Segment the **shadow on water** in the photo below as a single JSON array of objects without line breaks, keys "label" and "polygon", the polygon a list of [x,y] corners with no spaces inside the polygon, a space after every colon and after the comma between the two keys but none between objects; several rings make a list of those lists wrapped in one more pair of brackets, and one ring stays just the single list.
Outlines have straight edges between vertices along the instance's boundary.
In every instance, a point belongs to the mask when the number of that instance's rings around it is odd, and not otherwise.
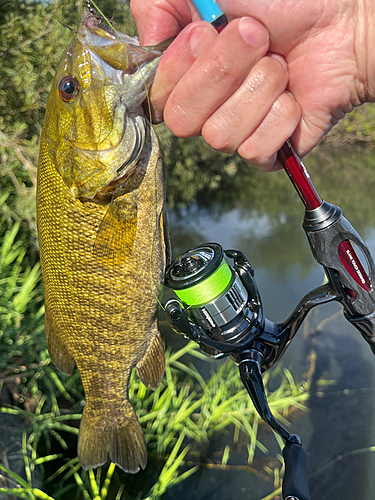
[{"label": "shadow on water", "polygon": [[[317,363],[312,383],[309,404],[309,419],[313,430],[308,447],[309,460],[308,471],[312,498],[324,500],[335,498],[356,499],[372,499],[375,492],[370,490],[371,467],[374,461],[374,456],[367,449],[374,444],[373,425],[374,399],[374,358],[369,347],[365,344],[357,332],[347,327],[344,319],[341,317],[328,326],[325,331],[310,337],[310,342],[316,351]],[[324,391],[317,385],[321,377],[334,380],[335,384],[327,387]]]},{"label": "shadow on water", "polygon": [[[375,445],[375,434],[373,430],[375,361],[370,349],[359,334],[340,314],[322,328],[315,331],[321,320],[340,310],[339,305],[327,305],[312,313],[307,334],[300,331],[282,360],[283,365],[289,367],[297,379],[301,379],[308,368],[308,358],[312,348],[316,354],[316,367],[312,382],[308,414],[294,415],[292,431],[300,434],[308,454],[308,476],[312,500],[371,500],[375,494],[375,455],[368,448]],[[324,275],[320,266],[314,261],[302,227],[303,207],[284,172],[269,175],[252,171],[246,166],[238,167],[236,175],[222,177],[219,189],[197,191],[195,202],[187,207],[169,210],[169,222],[174,256],[204,242],[218,242],[225,248],[237,248],[247,254],[255,269],[255,276],[262,298],[266,317],[277,322],[284,321],[304,294],[322,283]],[[359,157],[357,151],[328,152],[321,148],[320,154],[310,155],[306,163],[314,182],[323,198],[340,206],[345,214],[366,241],[375,256],[375,200],[373,196],[375,181],[375,155],[365,153]],[[206,449],[202,466],[190,479],[166,493],[165,498],[260,500],[273,491],[272,484],[238,467],[216,471],[207,466],[218,449],[223,450],[230,437],[223,435],[219,441],[212,442]],[[269,428],[261,427],[259,437],[269,450],[268,458],[259,452],[255,456],[254,466],[261,472],[264,465],[273,466],[270,458],[280,451]],[[166,329],[166,343],[176,348],[184,345],[185,340]],[[246,449],[232,456],[229,464],[243,465],[247,459]],[[321,380],[333,380],[332,385],[322,385]]]}]

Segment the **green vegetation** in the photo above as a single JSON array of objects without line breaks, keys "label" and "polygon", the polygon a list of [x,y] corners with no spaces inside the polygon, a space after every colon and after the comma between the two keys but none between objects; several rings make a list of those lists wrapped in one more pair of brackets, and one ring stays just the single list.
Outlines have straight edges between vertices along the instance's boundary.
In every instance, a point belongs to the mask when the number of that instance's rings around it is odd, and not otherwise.
[{"label": "green vegetation", "polygon": [[[272,469],[265,469],[254,462],[255,452],[267,455],[267,450],[258,438],[259,420],[241,383],[236,368],[231,362],[215,365],[216,372],[206,382],[192,364],[180,361],[183,354],[203,358],[191,343],[179,352],[167,352],[166,375],[156,392],[147,391],[135,375],[132,380],[130,394],[144,431],[150,455],[149,470],[129,478],[111,464],[94,472],[82,470],[76,458],[76,441],[84,396],[78,372],[69,378],[60,374],[51,363],[46,346],[43,329],[44,312],[42,283],[38,253],[35,212],[35,189],[39,139],[45,108],[57,61],[72,35],[65,26],[76,27],[81,1],[65,0],[60,2],[2,0],[0,15],[0,355],[1,418],[11,417],[22,463],[17,472],[7,463],[7,455],[0,445],[0,494],[29,499],[71,498],[96,499],[155,499],[204,466],[226,470],[237,467],[234,455],[246,445],[248,471],[262,477],[278,488],[282,471],[282,458],[273,459]],[[289,222],[302,215],[298,203],[281,210],[296,196],[284,173],[268,176],[245,165],[236,157],[219,154],[207,147],[200,138],[182,141],[169,133],[164,126],[157,126],[165,150],[168,175],[168,199],[170,206],[179,207],[194,203],[207,204],[214,198],[218,209],[233,207],[266,215],[283,232],[282,216]],[[368,106],[351,114],[326,140],[321,149],[307,160],[319,180],[319,172],[333,182],[321,181],[325,197],[354,211],[364,210],[367,215],[374,211],[371,189],[374,174],[373,157],[366,155],[360,169],[366,173],[353,191],[353,179],[357,180],[357,151],[352,149],[351,167],[343,173],[334,161],[327,162],[327,148],[336,145],[371,144],[374,139],[374,109]],[[309,379],[297,385],[288,371],[279,369],[272,372],[274,391],[269,393],[271,408],[282,421],[293,408],[303,409],[309,393]],[[135,32],[128,5],[118,0],[97,1],[109,16],[113,14],[116,28],[131,35]],[[219,445],[208,463],[207,448],[219,435],[224,437],[224,446]],[[287,257],[295,263],[305,259],[298,250]],[[259,247],[259,255],[272,259],[266,248]],[[354,192],[361,190],[360,205]]]}]

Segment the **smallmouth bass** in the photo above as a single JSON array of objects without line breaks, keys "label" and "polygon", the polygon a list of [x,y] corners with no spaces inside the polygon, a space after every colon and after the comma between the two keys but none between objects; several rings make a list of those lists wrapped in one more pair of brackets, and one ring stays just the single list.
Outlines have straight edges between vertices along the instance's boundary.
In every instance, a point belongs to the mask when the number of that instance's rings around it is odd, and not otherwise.
[{"label": "smallmouth bass", "polygon": [[132,369],[136,367],[138,375],[146,386],[155,389],[163,376],[165,362],[163,346],[157,325],[157,313],[168,250],[168,238],[164,214],[165,184],[163,165],[156,135],[143,113],[142,104],[155,74],[158,62],[169,42],[148,48],[140,47],[137,40],[126,36],[103,24],[101,18],[91,12],[82,12],[78,32],[61,57],[47,106],[41,139],[37,189],[37,212],[41,262],[45,289],[45,330],[49,352],[54,363],[63,373],[72,374],[75,364],[80,372],[86,398],[78,440],[78,458],[85,469],[101,466],[109,458],[124,471],[134,473],[147,465],[147,451],[141,427],[128,398],[128,384]]}]

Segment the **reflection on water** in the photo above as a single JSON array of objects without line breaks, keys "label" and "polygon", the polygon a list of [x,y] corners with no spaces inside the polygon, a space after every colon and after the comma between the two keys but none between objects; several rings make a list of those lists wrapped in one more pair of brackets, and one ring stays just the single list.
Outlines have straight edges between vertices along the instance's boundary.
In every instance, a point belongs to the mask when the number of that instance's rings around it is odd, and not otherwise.
[{"label": "reflection on water", "polygon": [[[311,313],[307,324],[297,335],[282,361],[299,379],[309,366],[308,356],[312,349],[316,350],[317,361],[309,404],[309,413],[293,420],[293,431],[300,434],[308,454],[308,476],[312,500],[369,500],[375,497],[375,454],[366,449],[375,445],[374,418],[374,386],[375,360],[369,348],[360,335],[343,317],[337,303],[320,307]],[[304,294],[322,283],[324,276],[322,268],[314,261],[302,227],[303,208],[284,172],[269,175],[258,172],[251,176],[246,170],[230,180],[209,198],[201,193],[197,202],[188,208],[169,211],[169,224],[174,256],[202,242],[218,242],[224,247],[242,250],[249,258],[255,269],[255,277],[263,300],[265,316],[276,322],[285,320]],[[311,157],[306,164],[323,198],[340,206],[346,216],[366,240],[371,252],[375,256],[375,203],[372,191],[375,179],[374,157],[362,157],[359,165],[357,154],[329,156],[323,154]],[[165,498],[260,500],[273,491],[272,485],[244,471],[236,470],[215,471],[203,467],[187,481],[167,492]],[[268,448],[271,457],[280,451],[271,431],[262,427],[259,438]],[[166,342],[176,347],[183,345],[185,340],[165,329]],[[242,465],[246,460],[246,452],[231,457],[229,464]],[[320,379],[333,380],[335,384],[322,386]],[[255,463],[262,463],[264,456],[258,450]]]}]

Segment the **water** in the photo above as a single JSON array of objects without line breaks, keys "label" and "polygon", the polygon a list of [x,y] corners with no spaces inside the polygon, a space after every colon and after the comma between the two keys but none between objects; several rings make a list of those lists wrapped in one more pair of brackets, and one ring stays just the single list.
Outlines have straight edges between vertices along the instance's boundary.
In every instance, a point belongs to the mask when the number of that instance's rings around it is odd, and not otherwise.
[{"label": "water", "polygon": [[[301,436],[308,455],[307,473],[312,500],[372,500],[375,496],[375,453],[366,449],[375,445],[374,416],[374,388],[375,358],[357,330],[344,319],[339,304],[328,304],[313,310],[308,317],[308,324],[301,328],[282,360],[283,365],[289,367],[296,378],[301,378],[309,366],[308,355],[314,348],[317,359],[307,414],[300,414],[292,419],[292,430]],[[262,298],[266,317],[277,322],[285,320],[305,294],[322,283],[324,276],[322,268],[314,261],[302,227],[303,207],[286,178],[275,183],[265,174],[257,175],[258,185],[235,181],[229,186],[222,186],[228,200],[228,190],[232,190],[233,203],[219,204],[220,190],[210,199],[206,198],[184,210],[169,211],[169,221],[172,244],[175,256],[203,242],[216,242],[227,248],[239,249],[247,255],[255,270],[255,276]],[[356,169],[350,162],[355,160],[348,156],[331,158],[326,167],[320,166],[314,157],[311,161],[313,179],[325,200],[340,205],[346,216],[366,240],[371,252],[375,256],[375,208],[371,190],[367,184],[372,176],[372,161],[362,160],[362,178],[354,183],[351,175],[355,177]],[[246,464],[246,452],[231,456],[229,470],[214,470],[204,466],[186,481],[166,492],[165,499],[185,498],[189,499],[260,500],[273,491],[272,484],[236,467]],[[270,458],[280,451],[271,431],[264,426],[258,438],[268,446]],[[163,333],[167,343],[176,348],[181,347],[186,341],[165,327]],[[274,206],[279,194],[280,182],[283,189],[290,191],[289,202]],[[255,204],[250,200],[259,199],[253,189],[268,193],[262,203]],[[266,457],[257,451],[255,465],[260,471]],[[319,380],[331,380],[333,384],[321,386]],[[207,450],[207,460],[213,459]],[[281,172],[273,175],[287,177]],[[226,443],[223,436],[223,449]]]}]

